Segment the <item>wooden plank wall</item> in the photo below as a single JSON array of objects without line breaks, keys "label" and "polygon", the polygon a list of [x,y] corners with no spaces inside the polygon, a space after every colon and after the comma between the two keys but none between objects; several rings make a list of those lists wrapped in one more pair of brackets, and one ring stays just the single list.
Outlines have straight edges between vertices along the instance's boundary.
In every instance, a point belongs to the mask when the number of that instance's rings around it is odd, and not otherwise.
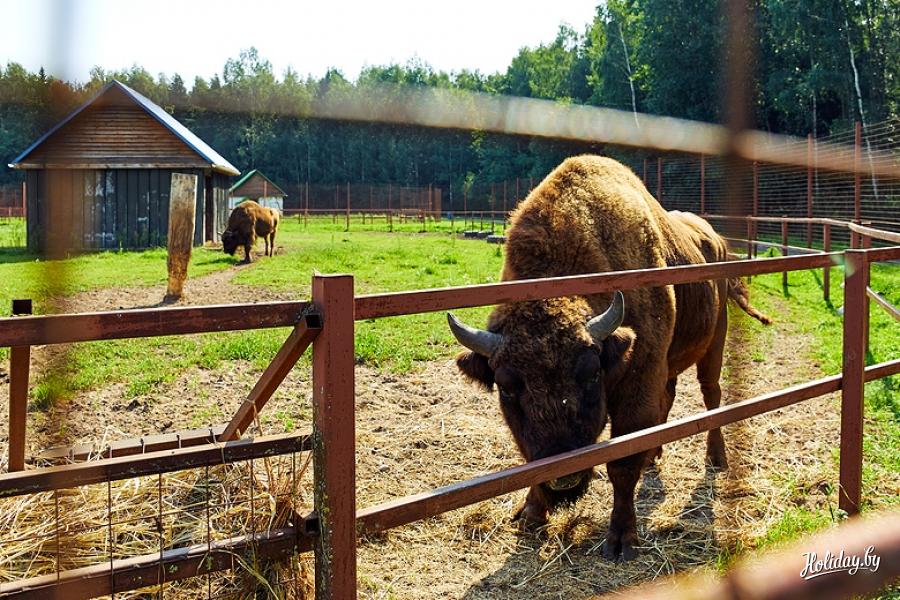
[{"label": "wooden plank wall", "polygon": [[[47,251],[48,230],[65,236],[68,246],[75,249],[93,250],[125,248],[130,249],[165,246],[167,237],[171,169],[111,169],[107,170],[28,170],[26,178],[26,199],[28,218],[26,229],[28,249],[37,252]],[[204,242],[201,216],[203,212],[202,196],[198,196],[198,227],[195,233],[195,244],[200,245]],[[218,174],[214,179],[217,197],[225,198],[229,177]],[[196,174],[202,181],[204,172],[199,169],[179,169],[176,171]],[[64,226],[71,223],[68,235],[54,227]],[[212,217],[219,221],[222,217],[217,214]]]}]

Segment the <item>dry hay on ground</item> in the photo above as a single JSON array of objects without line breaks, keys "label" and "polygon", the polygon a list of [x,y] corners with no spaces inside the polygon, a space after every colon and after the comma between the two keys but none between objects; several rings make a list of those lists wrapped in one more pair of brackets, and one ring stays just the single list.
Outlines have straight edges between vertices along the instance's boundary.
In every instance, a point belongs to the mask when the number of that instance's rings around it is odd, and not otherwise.
[{"label": "dry hay on ground", "polygon": [[[718,474],[704,465],[705,438],[701,435],[667,445],[660,465],[647,471],[639,484],[637,506],[639,531],[643,545],[637,561],[614,565],[601,558],[600,549],[611,509],[611,488],[602,469],[588,495],[571,508],[556,515],[544,531],[523,534],[508,518],[525,493],[521,491],[362,540],[359,550],[360,597],[369,598],[481,598],[490,599],[586,597],[714,562],[721,554],[750,547],[789,506],[833,504],[836,475],[830,451],[838,443],[838,412],[833,398],[820,398],[724,428],[731,468]],[[420,372],[404,375],[385,374],[363,366],[357,367],[357,483],[360,508],[517,464],[519,460],[494,398],[462,382],[451,360],[426,364]],[[195,427],[199,422],[220,423],[234,412],[259,375],[240,360],[215,371],[192,369],[143,397],[123,401],[121,384],[76,396],[68,406],[69,442],[92,442]],[[805,380],[814,374],[803,358],[808,354],[789,324],[776,324],[766,335],[765,349],[753,360],[740,313],[730,335],[723,388],[726,404]],[[295,368],[262,414],[265,433],[308,426],[311,412],[308,369]],[[681,377],[672,419],[704,410],[692,372]],[[177,593],[173,587],[165,597],[191,597],[191,592]],[[308,478],[301,486],[310,498]],[[0,452],[5,452],[5,440],[0,439]]]}]

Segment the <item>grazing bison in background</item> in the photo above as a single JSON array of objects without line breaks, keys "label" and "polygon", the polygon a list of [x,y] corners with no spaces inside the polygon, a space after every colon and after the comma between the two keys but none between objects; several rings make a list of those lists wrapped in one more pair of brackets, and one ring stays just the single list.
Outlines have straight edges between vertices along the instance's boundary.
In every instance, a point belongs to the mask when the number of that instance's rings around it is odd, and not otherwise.
[{"label": "grazing bison in background", "polygon": [[229,218],[227,229],[221,234],[224,252],[233,256],[239,246],[243,246],[245,253],[244,263],[252,262],[251,251],[258,235],[265,240],[265,256],[272,256],[274,252],[274,242],[280,218],[279,210],[260,206],[256,201],[246,200],[233,209]]},{"label": "grazing bison in background", "polygon": [[[759,320],[769,320],[749,306],[746,289],[740,279],[638,289],[630,291],[512,303],[495,308],[485,330],[474,329],[447,315],[454,335],[469,351],[458,355],[457,366],[466,377],[490,390],[497,383],[502,413],[525,460],[532,461],[595,443],[608,419],[614,437],[663,423],[674,399],[676,376],[695,363],[706,407],[717,408],[721,395],[719,380],[727,322],[726,301],[730,297]],[[549,175],[514,212],[508,232],[502,280],[514,280],[693,264],[728,260],[726,243],[701,218],[685,213],[667,213],[628,168],[609,158],[582,156],[566,160]],[[603,552],[607,558],[633,558],[637,542],[633,492],[644,466],[660,453],[658,449],[608,463],[607,468],[614,492],[613,510]],[[532,487],[516,516],[537,524],[545,523],[548,511],[579,498],[588,488],[593,472],[585,471]],[[715,467],[726,466],[725,446],[720,430],[709,431],[707,457]]]}]

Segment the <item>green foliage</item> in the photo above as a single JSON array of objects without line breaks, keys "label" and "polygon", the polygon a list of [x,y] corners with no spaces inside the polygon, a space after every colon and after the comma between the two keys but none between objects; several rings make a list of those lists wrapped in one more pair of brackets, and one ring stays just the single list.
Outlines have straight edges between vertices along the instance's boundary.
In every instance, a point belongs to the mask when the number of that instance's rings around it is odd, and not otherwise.
[{"label": "green foliage", "polygon": [[[221,76],[197,77],[189,88],[178,74],[155,77],[138,65],[117,72],[95,68],[88,83],[69,83],[29,72],[13,61],[0,68],[0,158],[8,163],[42,133],[113,78],[119,79],[164,107],[243,171],[258,167],[295,194],[301,183],[357,182],[452,186],[459,195],[469,174],[482,184],[519,177],[541,178],[564,156],[587,151],[611,152],[581,144],[374,123],[356,123],[309,119],[312,104],[355,94],[372,103],[392,101],[389,90],[406,85],[524,96],[706,120],[718,119],[724,35],[719,3],[712,0],[611,0],[599,6],[594,20],[581,32],[563,24],[554,39],[521,48],[504,72],[488,74],[466,69],[451,73],[437,71],[420,60],[364,68],[355,81],[333,69],[318,79],[289,69],[279,76],[254,47],[225,62]],[[764,0],[756,3],[756,39],[747,41],[757,47],[756,124],[760,129],[804,135],[814,127],[819,134],[846,130],[860,116],[853,65],[858,72],[862,106],[870,122],[898,115],[900,89],[900,13],[884,2],[860,2]],[[0,171],[0,184],[21,181],[20,173]]]}]

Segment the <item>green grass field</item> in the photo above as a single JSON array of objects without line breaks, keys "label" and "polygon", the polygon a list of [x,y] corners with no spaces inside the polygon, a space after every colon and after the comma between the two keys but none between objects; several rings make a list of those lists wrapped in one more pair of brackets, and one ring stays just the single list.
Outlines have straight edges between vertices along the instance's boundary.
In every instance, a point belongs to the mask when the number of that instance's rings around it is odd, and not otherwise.
[{"label": "green grass field", "polygon": [[[237,273],[231,283],[246,287],[252,300],[252,290],[265,287],[291,293],[292,297],[307,299],[313,271],[353,273],[357,294],[482,283],[496,281],[502,264],[502,248],[479,240],[462,240],[450,234],[448,223],[430,224],[431,233],[419,233],[420,223],[396,224],[395,233],[386,233],[384,221],[364,225],[355,219],[347,233],[343,220],[313,219],[307,228],[295,218],[286,220],[277,241],[284,251]],[[214,368],[223,361],[245,359],[261,370],[275,354],[288,331],[283,329],[224,334],[117,341],[74,345],[65,374],[39,380],[31,387],[34,405],[41,408],[71,393],[117,382],[126,382],[126,395],[137,396],[173,379],[189,367]],[[54,289],[69,294],[100,287],[159,285],[165,283],[165,251],[153,250],[142,252],[114,252],[83,255],[60,261],[43,261],[22,252],[0,253],[0,295],[5,298],[31,296],[46,306],[48,292]],[[816,340],[809,360],[826,375],[841,371],[842,318],[835,309],[842,304],[841,267],[832,269],[832,303],[822,300],[821,271],[791,273],[789,287],[782,288],[780,274],[753,277],[751,288],[755,305],[797,325],[799,332]],[[356,350],[358,361],[376,368],[399,373],[414,370],[423,362],[451,356],[459,349],[448,330],[443,312],[357,323]],[[900,379],[894,377],[866,385],[865,489],[882,489],[900,473]],[[874,305],[871,312],[870,364],[900,356],[898,324]],[[833,521],[833,514],[791,508],[760,545],[776,544]],[[219,249],[197,249],[189,273],[193,278],[231,267],[239,259],[225,256]],[[872,273],[872,287],[884,293],[890,302],[900,305],[900,266],[876,264]],[[459,311],[462,317],[476,325],[483,325],[490,307]],[[898,506],[896,495],[867,497],[867,506]],[[58,282],[42,283],[44,277],[61,271],[65,274]],[[752,351],[765,352],[764,342]],[[0,309],[8,311],[8,301]]]}]

